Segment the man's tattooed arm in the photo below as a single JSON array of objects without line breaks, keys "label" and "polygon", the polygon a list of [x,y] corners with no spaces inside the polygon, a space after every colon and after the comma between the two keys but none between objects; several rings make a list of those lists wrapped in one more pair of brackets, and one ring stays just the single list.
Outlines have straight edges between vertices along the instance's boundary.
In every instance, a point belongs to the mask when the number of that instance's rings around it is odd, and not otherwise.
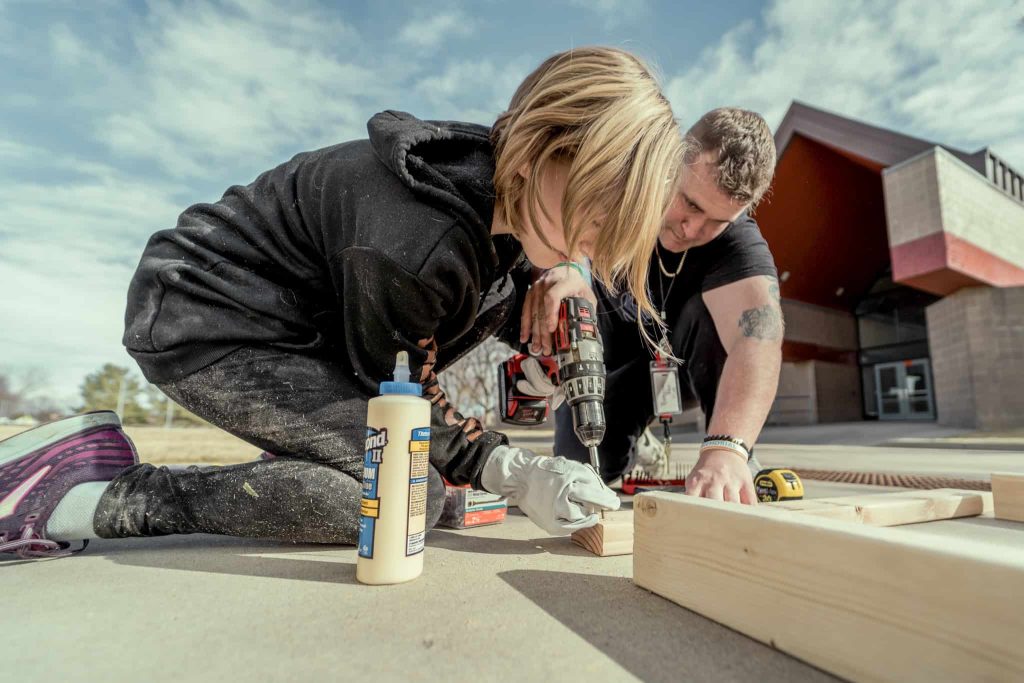
[{"label": "man's tattooed arm", "polygon": [[774,301],[755,308],[746,309],[741,313],[738,323],[744,337],[766,340],[777,340],[783,337],[784,325],[781,308],[781,302],[778,279],[771,276],[764,276],[769,282],[769,293]]}]

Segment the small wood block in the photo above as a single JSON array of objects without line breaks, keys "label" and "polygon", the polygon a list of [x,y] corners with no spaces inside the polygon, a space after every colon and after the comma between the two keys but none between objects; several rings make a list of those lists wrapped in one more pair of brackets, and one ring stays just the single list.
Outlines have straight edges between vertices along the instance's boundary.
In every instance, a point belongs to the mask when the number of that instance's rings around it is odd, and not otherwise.
[{"label": "small wood block", "polygon": [[603,520],[596,525],[573,533],[571,537],[572,542],[599,556],[629,555],[633,553],[633,510],[621,510],[620,511],[604,512]]},{"label": "small wood block", "polygon": [[1007,520],[1024,522],[1024,474],[1000,473],[993,473],[991,477],[992,493],[994,500],[994,514],[996,518]]},{"label": "small wood block", "polygon": [[871,526],[893,526],[981,515],[992,507],[992,494],[985,492],[949,489],[904,491],[818,499],[803,501],[784,501],[766,504],[767,508],[777,507],[798,513],[856,522]]}]

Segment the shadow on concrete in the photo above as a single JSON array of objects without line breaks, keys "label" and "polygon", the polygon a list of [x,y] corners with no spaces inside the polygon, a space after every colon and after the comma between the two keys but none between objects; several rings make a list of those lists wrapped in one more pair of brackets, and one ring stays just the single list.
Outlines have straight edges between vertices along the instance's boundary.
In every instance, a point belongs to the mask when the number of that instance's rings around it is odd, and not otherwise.
[{"label": "shadow on concrete", "polygon": [[475,536],[442,529],[434,529],[427,537],[428,547],[435,547],[457,552],[463,552],[493,555],[532,555],[544,553],[567,556],[595,557],[595,556],[572,543],[568,536],[551,537],[552,536],[523,540]]},{"label": "shadow on concrete", "polygon": [[512,570],[498,573],[499,577],[542,609],[641,680],[653,682],[672,681],[838,681],[834,677],[636,586],[629,578],[539,570]]},{"label": "shadow on concrete", "polygon": [[543,552],[535,541],[485,537],[461,533],[453,530],[445,530],[435,528],[427,535],[427,545],[431,548],[441,548],[452,551],[496,555],[522,555],[537,554]]},{"label": "shadow on concrete", "polygon": [[[566,556],[594,557],[593,554],[572,543],[569,536],[545,536],[528,540],[500,538],[474,535],[472,529],[464,530],[450,530],[442,528],[434,528],[427,536],[428,546],[442,548],[453,551],[497,555],[530,555],[544,553]],[[632,499],[622,501],[620,510],[631,510],[633,506]],[[511,509],[509,515],[526,516],[517,509]]]},{"label": "shadow on concrete", "polygon": [[352,547],[348,546],[328,546],[312,544],[295,545],[278,542],[203,535],[185,535],[158,538],[102,540],[93,541],[86,553],[101,555],[116,563],[127,566],[221,574],[342,584],[356,584],[354,561],[330,561],[302,558],[265,557],[265,555],[298,554],[310,555]]}]

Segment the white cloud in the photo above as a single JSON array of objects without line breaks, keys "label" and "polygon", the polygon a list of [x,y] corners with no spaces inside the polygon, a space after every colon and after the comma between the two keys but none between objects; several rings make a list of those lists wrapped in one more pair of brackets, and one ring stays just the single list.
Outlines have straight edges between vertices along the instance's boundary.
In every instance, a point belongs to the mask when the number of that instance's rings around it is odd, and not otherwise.
[{"label": "white cloud", "polygon": [[103,47],[92,47],[66,26],[53,29],[51,41],[56,61],[64,66],[88,65],[88,76],[105,75],[88,107],[95,111],[95,136],[122,157],[153,162],[163,171],[181,179],[219,177],[225,166],[240,164],[250,169],[277,162],[298,142],[302,150],[339,141],[336,135],[362,136],[370,104],[396,90],[395,77],[360,62],[361,38],[353,28],[308,3],[234,2],[225,5],[199,0],[183,5],[153,2],[143,24],[131,27],[137,57],[127,60],[105,53]]},{"label": "white cloud", "polygon": [[516,88],[536,64],[536,58],[523,56],[513,60],[496,63],[490,59],[449,62],[441,72],[419,79],[415,91],[437,110],[445,112],[444,117],[450,119],[468,121],[489,125],[507,106]]},{"label": "white cloud", "polygon": [[747,21],[727,33],[716,46],[707,49],[693,67],[669,81],[666,89],[683,123],[689,123],[714,106],[737,105],[761,111],[774,128],[793,99],[910,134],[971,151],[990,144],[1018,167],[1024,167],[1024,35],[1021,24],[1022,4],[955,0],[847,1],[834,0],[809,3],[798,0],[777,0],[765,11],[763,27]]},{"label": "white cloud", "polygon": [[77,67],[88,66],[94,68],[104,68],[106,64],[101,55],[93,50],[84,42],[65,24],[57,24],[50,28],[50,45],[51,51],[58,65],[68,67]]},{"label": "white cloud", "polygon": [[[0,205],[5,208],[0,223],[0,362],[9,367],[34,367],[44,370],[51,380],[49,389],[57,400],[73,403],[81,377],[109,361],[135,367],[120,344],[127,287],[149,233],[173,226],[180,209],[182,188],[138,179],[105,164],[66,155],[53,155],[51,151],[12,141],[0,140],[0,176],[9,179],[0,185]],[[16,171],[30,159],[40,175],[62,178],[51,182],[20,180]]]},{"label": "white cloud", "polygon": [[570,6],[589,11],[602,18],[606,29],[611,29],[626,23],[634,22],[649,15],[649,8],[646,0],[569,0]]},{"label": "white cloud", "polygon": [[470,35],[476,27],[476,22],[460,10],[451,10],[415,19],[405,24],[399,32],[398,38],[400,43],[409,46],[426,49],[438,47],[450,38]]}]

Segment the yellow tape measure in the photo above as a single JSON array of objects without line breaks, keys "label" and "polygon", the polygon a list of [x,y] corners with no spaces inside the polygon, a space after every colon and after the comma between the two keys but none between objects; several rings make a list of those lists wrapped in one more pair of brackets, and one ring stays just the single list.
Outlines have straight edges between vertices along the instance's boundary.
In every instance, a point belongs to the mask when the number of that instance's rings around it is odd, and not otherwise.
[{"label": "yellow tape measure", "polygon": [[758,500],[762,502],[769,502],[791,500],[799,500],[803,498],[804,492],[802,481],[792,470],[781,468],[767,468],[758,472],[754,479],[755,490]]}]

